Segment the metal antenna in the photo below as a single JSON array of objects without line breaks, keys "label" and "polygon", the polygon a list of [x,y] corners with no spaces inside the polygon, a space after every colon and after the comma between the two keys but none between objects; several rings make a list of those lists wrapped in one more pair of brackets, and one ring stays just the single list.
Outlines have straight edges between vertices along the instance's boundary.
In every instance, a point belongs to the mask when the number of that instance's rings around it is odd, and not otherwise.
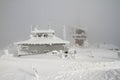
[{"label": "metal antenna", "polygon": [[31,25],[31,31],[33,31],[33,25]]},{"label": "metal antenna", "polygon": [[49,24],[48,27],[48,29],[51,29],[51,24]]},{"label": "metal antenna", "polygon": [[63,37],[65,41],[66,39],[66,26],[64,24],[63,29]]}]

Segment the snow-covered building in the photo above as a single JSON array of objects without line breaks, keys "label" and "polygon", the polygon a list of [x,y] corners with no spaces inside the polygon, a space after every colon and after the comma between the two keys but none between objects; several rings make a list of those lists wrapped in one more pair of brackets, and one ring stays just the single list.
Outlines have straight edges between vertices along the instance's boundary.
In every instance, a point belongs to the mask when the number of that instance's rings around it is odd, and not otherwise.
[{"label": "snow-covered building", "polygon": [[55,50],[59,51],[60,50],[64,50],[66,44],[69,44],[69,41],[63,40],[55,36],[55,31],[51,29],[45,30],[39,30],[36,26],[32,31],[31,29],[30,39],[24,41],[18,42],[16,43],[18,52],[18,55],[34,54],[44,53],[49,52]]}]

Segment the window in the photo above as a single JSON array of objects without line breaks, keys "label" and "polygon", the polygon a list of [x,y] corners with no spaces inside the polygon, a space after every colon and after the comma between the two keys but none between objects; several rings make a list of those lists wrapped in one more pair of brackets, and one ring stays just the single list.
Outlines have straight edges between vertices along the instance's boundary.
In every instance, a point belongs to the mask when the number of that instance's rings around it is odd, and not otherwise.
[{"label": "window", "polygon": [[48,37],[48,34],[44,34],[44,37]]}]

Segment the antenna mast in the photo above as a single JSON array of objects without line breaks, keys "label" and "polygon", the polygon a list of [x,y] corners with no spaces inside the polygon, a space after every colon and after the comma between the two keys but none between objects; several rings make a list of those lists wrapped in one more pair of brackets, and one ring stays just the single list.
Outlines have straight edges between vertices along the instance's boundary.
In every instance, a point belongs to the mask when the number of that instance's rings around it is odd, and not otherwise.
[{"label": "antenna mast", "polygon": [[64,24],[63,29],[63,37],[65,41],[66,39],[66,26]]},{"label": "antenna mast", "polygon": [[51,24],[49,24],[48,27],[48,29],[51,29]]}]

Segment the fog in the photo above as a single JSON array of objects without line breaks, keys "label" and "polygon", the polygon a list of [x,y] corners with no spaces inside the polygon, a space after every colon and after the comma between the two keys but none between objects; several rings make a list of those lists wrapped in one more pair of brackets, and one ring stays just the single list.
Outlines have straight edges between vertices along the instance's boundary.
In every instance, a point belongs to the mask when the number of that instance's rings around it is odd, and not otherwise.
[{"label": "fog", "polygon": [[51,24],[52,26],[52,28],[56,30],[56,35],[62,38],[62,26],[65,25],[69,28],[69,26],[80,25],[84,26],[88,28],[87,33],[89,42],[92,43],[105,43],[103,42],[109,43],[116,44],[114,45],[120,46],[120,36],[119,38],[120,30],[120,0],[0,0],[0,48],[4,48],[5,47],[9,44],[17,41],[29,39],[30,30],[30,26],[36,24],[37,24],[41,26],[41,29],[46,29],[49,27],[46,25]]}]

